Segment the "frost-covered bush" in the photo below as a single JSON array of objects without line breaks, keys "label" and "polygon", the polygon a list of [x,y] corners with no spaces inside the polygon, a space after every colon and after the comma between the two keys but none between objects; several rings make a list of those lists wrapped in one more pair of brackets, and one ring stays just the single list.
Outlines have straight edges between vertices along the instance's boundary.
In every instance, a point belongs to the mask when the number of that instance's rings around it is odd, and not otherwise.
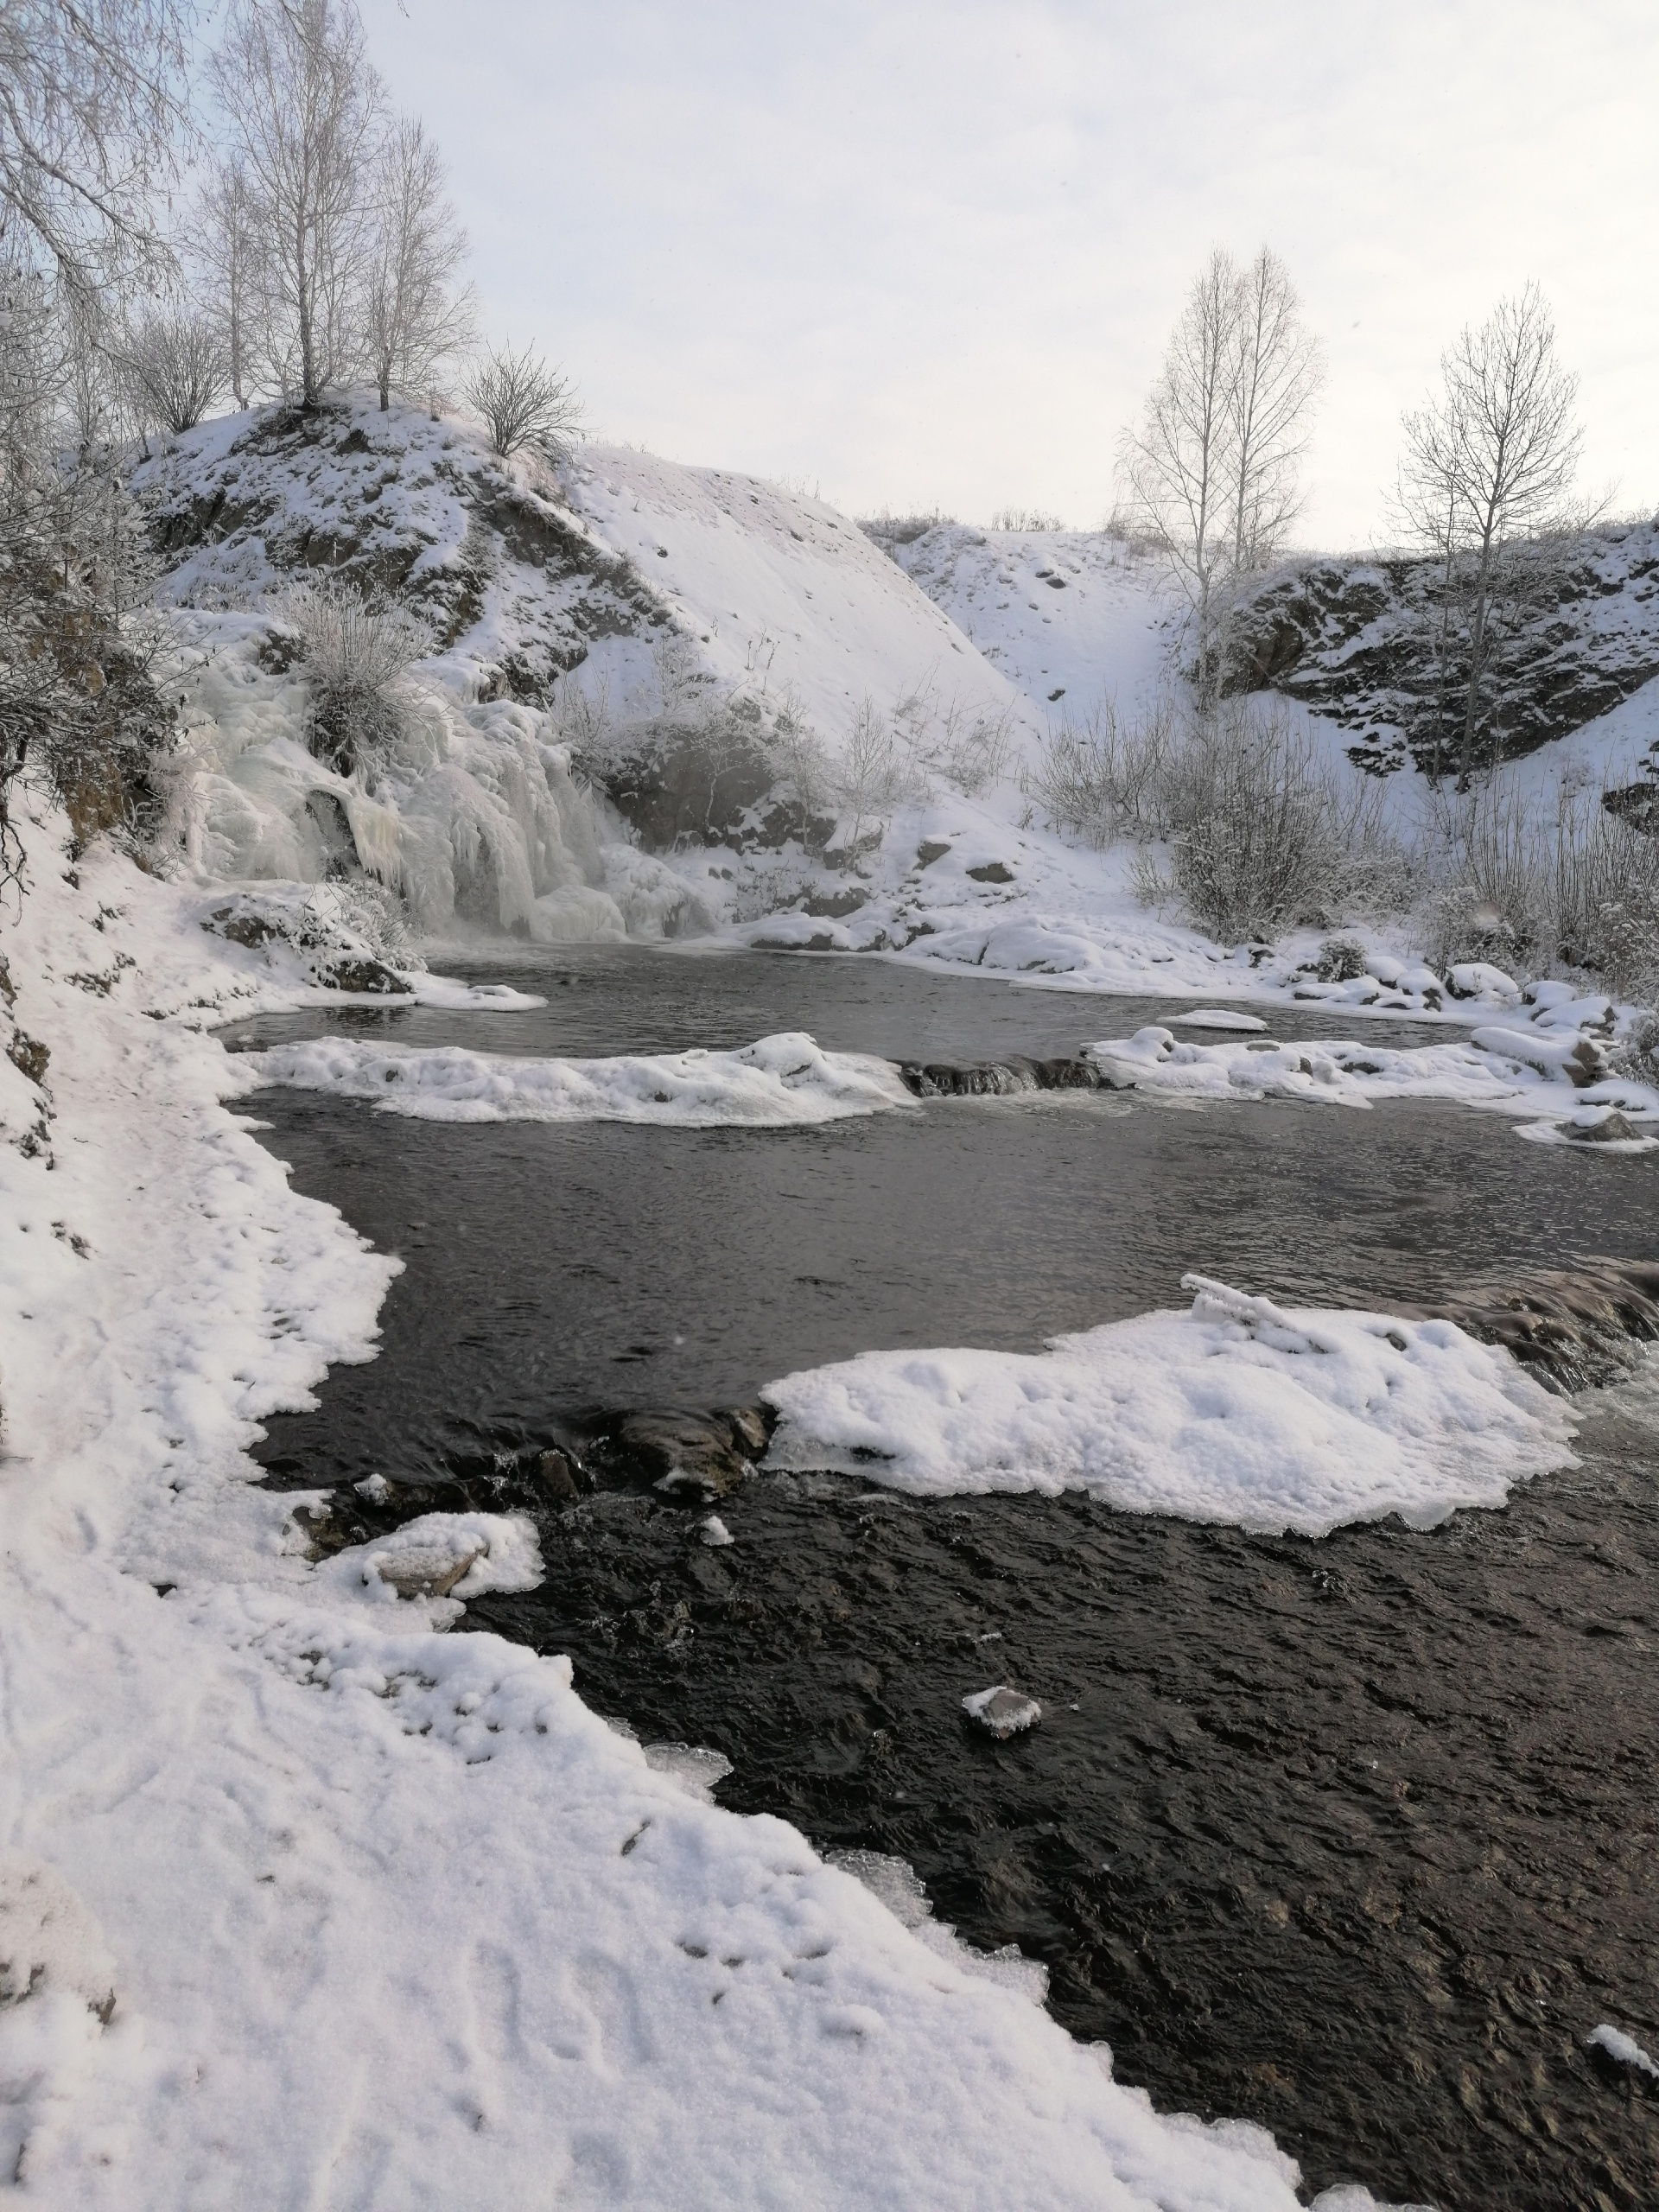
[{"label": "frost-covered bush", "polygon": [[787,690],[776,710],[767,744],[775,774],[774,790],[792,815],[794,833],[804,849],[823,842],[822,825],[829,819],[834,772],[826,747],[810,721],[798,698]]},{"label": "frost-covered bush", "polygon": [[1659,1012],[1649,1011],[1638,1015],[1626,1035],[1614,1049],[1610,1064],[1612,1072],[1647,1084],[1659,1085]]},{"label": "frost-covered bush", "polygon": [[1378,788],[1356,773],[1344,777],[1285,715],[1255,712],[1247,702],[1233,700],[1179,727],[1163,752],[1148,793],[1170,854],[1166,874],[1143,853],[1135,876],[1143,899],[1177,898],[1199,925],[1224,943],[1263,935],[1290,922],[1325,925],[1351,912],[1386,910],[1408,898],[1416,876],[1412,860],[1385,827]]},{"label": "frost-covered bush", "polygon": [[1438,794],[1430,819],[1428,862],[1435,885],[1422,910],[1425,954],[1437,965],[1482,959],[1526,975],[1566,967],[1590,974],[1615,996],[1643,999],[1659,993],[1659,841],[1628,816],[1608,809],[1596,792],[1567,793],[1544,816],[1517,786],[1498,778],[1461,795]]},{"label": "frost-covered bush", "polygon": [[406,671],[428,644],[420,625],[401,607],[371,603],[337,579],[292,588],[278,602],[278,615],[300,641],[309,696],[306,733],[311,752],[341,775],[384,763],[408,732],[412,700]]},{"label": "frost-covered bush", "polygon": [[912,758],[918,786],[932,777],[941,778],[968,797],[975,798],[1002,781],[1013,753],[1014,721],[1012,708],[969,707],[959,700],[942,701],[931,686],[924,686],[896,702],[891,718],[893,734]]},{"label": "frost-covered bush", "polygon": [[832,794],[840,809],[846,852],[855,855],[879,832],[881,825],[897,806],[924,793],[926,782],[900,728],[867,696],[857,710],[845,738],[833,781]]},{"label": "frost-covered bush", "polygon": [[1335,936],[1325,938],[1320,946],[1314,969],[1319,980],[1338,982],[1358,979],[1368,972],[1368,956],[1364,945],[1355,938]]},{"label": "frost-covered bush", "polygon": [[127,613],[127,593],[142,588],[143,562],[134,545],[139,529],[122,486],[94,460],[76,465],[51,486],[54,497],[0,516],[0,878],[16,875],[20,856],[6,805],[7,790],[16,779],[39,773],[69,818],[72,858],[103,832],[116,832],[137,857],[149,862],[168,811],[175,735],[173,709],[158,688],[154,670],[166,636],[155,617]]},{"label": "frost-covered bush", "polygon": [[1166,835],[1165,793],[1175,727],[1172,709],[1163,702],[1138,724],[1121,725],[1112,702],[1104,700],[1081,725],[1066,719],[1040,741],[1036,763],[1021,776],[1022,790],[1057,829],[1074,830],[1097,849],[1122,836],[1144,843]]},{"label": "frost-covered bush", "polygon": [[321,885],[306,901],[306,912],[361,944],[391,969],[423,970],[427,962],[415,949],[407,907],[396,890],[370,876],[359,874]]}]

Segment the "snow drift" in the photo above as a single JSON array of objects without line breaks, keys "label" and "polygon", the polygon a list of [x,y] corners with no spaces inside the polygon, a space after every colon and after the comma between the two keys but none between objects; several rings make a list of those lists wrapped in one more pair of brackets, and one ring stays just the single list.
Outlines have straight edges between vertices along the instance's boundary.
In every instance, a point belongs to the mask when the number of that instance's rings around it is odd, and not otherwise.
[{"label": "snow drift", "polygon": [[466,1122],[616,1121],[679,1127],[809,1125],[853,1116],[914,1107],[893,1065],[868,1056],[825,1052],[805,1033],[787,1032],[734,1052],[706,1051],[587,1059],[515,1059],[450,1047],[404,1051],[334,1035],[237,1056],[231,1065],[249,1089],[264,1084],[321,1090],[370,1101],[381,1109],[417,1118]]}]

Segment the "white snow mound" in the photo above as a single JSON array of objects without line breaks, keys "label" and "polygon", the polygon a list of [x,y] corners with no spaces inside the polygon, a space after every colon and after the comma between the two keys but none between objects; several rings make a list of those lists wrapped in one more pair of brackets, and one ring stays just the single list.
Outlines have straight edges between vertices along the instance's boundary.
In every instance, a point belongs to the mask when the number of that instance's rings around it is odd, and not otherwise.
[{"label": "white snow mound", "polygon": [[680,1053],[588,1059],[509,1058],[452,1047],[404,1051],[334,1035],[237,1056],[230,1064],[247,1090],[268,1084],[320,1090],[372,1101],[383,1109],[416,1117],[454,1122],[539,1121],[565,1122],[604,1120],[690,1127],[804,1125],[914,1105],[892,1064],[873,1057],[826,1052],[805,1033],[783,1033],[731,1052],[693,1049]]},{"label": "white snow mound", "polygon": [[1118,1509],[1313,1536],[1396,1512],[1413,1528],[1432,1527],[1460,1508],[1501,1506],[1513,1484],[1572,1460],[1573,1414],[1498,1350],[1481,1344],[1446,1320],[1411,1321],[1369,1312],[1288,1308],[1189,1274],[1190,1312],[1158,1312],[1055,1340],[1039,1355],[961,1350],[878,1352],[785,1377],[763,1392],[782,1417],[766,1464],[777,1470],[840,1467],[917,1495],[1084,1491]]},{"label": "white snow mound", "polygon": [[[1388,1099],[1434,1099],[1539,1118],[1522,1133],[1531,1136],[1582,1125],[1617,1109],[1631,1122],[1659,1123],[1659,1089],[1605,1072],[1605,1046],[1598,1033],[1552,1023],[1546,1004],[1528,1028],[1477,1028],[1469,1041],[1400,1049],[1347,1040],[1198,1044],[1180,1039],[1167,1027],[1149,1025],[1127,1039],[1101,1040],[1084,1048],[1121,1083],[1152,1096],[1185,1100],[1236,1101],[1293,1098],[1362,1109]],[[1631,1142],[1609,1149],[1643,1149],[1648,1141],[1641,1131]],[[1599,1013],[1606,1001],[1585,1002]]]}]

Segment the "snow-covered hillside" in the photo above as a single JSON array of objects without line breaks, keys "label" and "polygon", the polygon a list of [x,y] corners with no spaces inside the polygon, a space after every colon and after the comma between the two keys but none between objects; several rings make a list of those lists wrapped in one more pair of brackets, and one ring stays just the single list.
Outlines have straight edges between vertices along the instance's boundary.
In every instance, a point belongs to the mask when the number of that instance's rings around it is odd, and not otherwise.
[{"label": "snow-covered hillside", "polygon": [[[310,884],[341,875],[388,887],[421,938],[512,931],[549,943],[696,934],[807,950],[871,950],[1064,985],[1269,998],[1318,987],[1319,932],[1296,930],[1237,955],[1137,899],[1128,855],[1056,833],[1033,771],[1052,734],[1109,705],[1130,721],[1178,677],[1180,606],[1155,557],[1107,534],[853,524],[821,503],[729,472],[683,467],[624,448],[583,447],[563,467],[495,456],[476,427],[346,398],[308,416],[272,409],[202,426],[141,470],[182,644],[177,677],[188,742],[175,826],[186,865],[205,880]],[[1244,611],[1244,638],[1313,607],[1294,648],[1273,645],[1257,674],[1288,686],[1316,746],[1328,755],[1402,749],[1374,685],[1403,621],[1399,592],[1374,565],[1325,563],[1286,570]],[[1593,658],[1601,672],[1551,696],[1622,702],[1521,764],[1535,795],[1649,777],[1659,688],[1635,689],[1652,641],[1649,532],[1598,536],[1596,578],[1551,630],[1557,670]],[[414,612],[431,648],[412,668],[401,743],[345,772],[308,742],[308,681],[284,600],[295,583],[330,575]],[[1408,915],[1361,930],[1370,1002],[1420,1011],[1435,1001],[1389,979],[1419,972],[1425,947]],[[1408,771],[1387,784],[1400,830],[1414,835],[1421,780]]]},{"label": "snow-covered hillside", "polygon": [[1167,677],[1179,627],[1179,606],[1153,558],[1104,532],[983,531],[944,521],[918,531],[904,523],[872,521],[865,530],[1046,718],[1059,714],[1084,719],[1104,696],[1128,714],[1143,706]]},{"label": "snow-covered hillside", "polygon": [[928,596],[908,583],[855,525],[825,505],[751,477],[667,463],[632,448],[587,445],[556,472],[528,455],[502,461],[476,428],[359,398],[308,414],[269,409],[206,423],[140,469],[137,486],[155,516],[170,603],[195,610],[265,608],[292,582],[333,572],[364,590],[393,593],[429,624],[432,667],[475,696],[511,696],[546,706],[569,671],[620,713],[655,714],[663,707],[658,650],[668,639],[708,683],[793,692],[832,747],[866,696],[885,706],[929,683],[976,709],[1007,707],[1014,695]]},{"label": "snow-covered hillside", "polygon": [[[1237,610],[1235,646],[1250,683],[1272,688],[1338,722],[1375,766],[1429,766],[1440,708],[1439,565],[1418,556],[1296,560],[1262,582]],[[1490,728],[1483,724],[1480,760],[1522,758],[1610,717],[1659,679],[1659,522],[1600,527],[1573,539],[1535,549],[1516,569],[1493,610]]]}]

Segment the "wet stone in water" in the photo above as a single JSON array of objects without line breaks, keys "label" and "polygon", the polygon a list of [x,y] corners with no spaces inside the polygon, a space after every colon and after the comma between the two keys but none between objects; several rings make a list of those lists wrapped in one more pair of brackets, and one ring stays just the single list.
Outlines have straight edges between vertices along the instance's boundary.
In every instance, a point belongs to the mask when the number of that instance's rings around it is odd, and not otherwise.
[{"label": "wet stone in water", "polygon": [[1036,1725],[1042,1718],[1041,1703],[1004,1684],[963,1697],[962,1705],[970,1719],[999,1740],[1004,1740]]}]

